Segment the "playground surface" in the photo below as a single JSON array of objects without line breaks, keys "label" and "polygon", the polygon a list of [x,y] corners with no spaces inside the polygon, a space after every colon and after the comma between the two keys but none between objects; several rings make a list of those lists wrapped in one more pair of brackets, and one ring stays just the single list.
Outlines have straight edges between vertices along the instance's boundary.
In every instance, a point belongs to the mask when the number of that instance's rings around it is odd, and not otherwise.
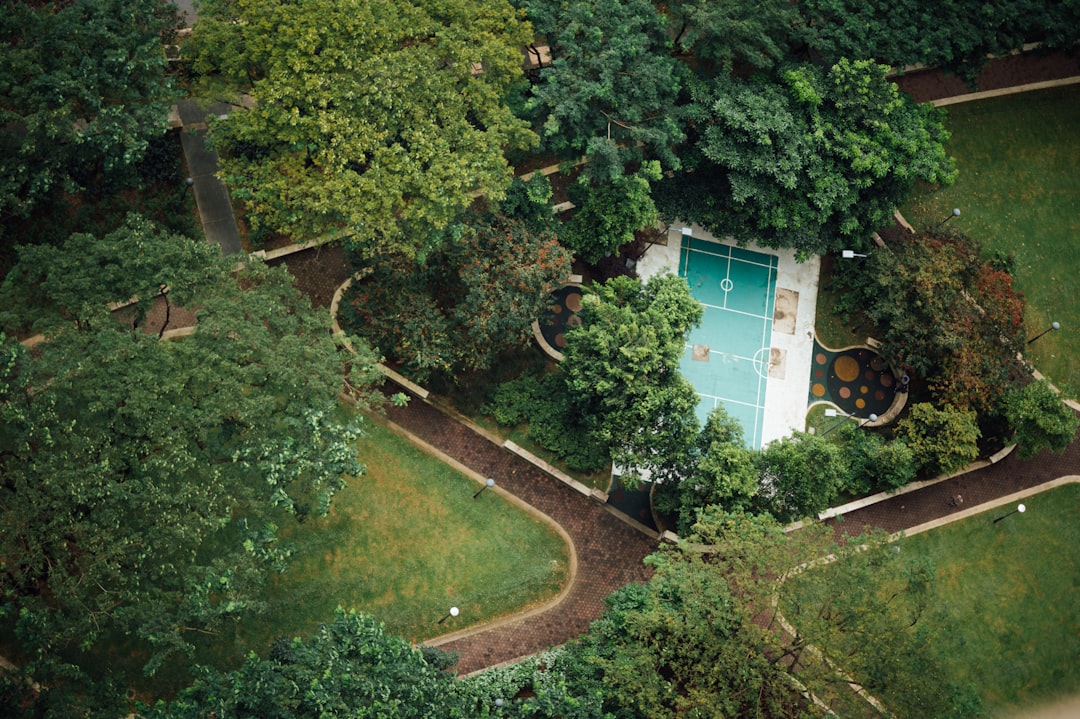
[{"label": "playground surface", "polygon": [[738,247],[684,237],[680,250],[679,275],[686,279],[693,295],[705,308],[701,325],[690,331],[679,370],[693,384],[701,399],[697,409],[703,426],[710,411],[721,405],[742,424],[747,442],[754,447],[760,447],[769,366],[770,346],[776,290],[778,257]]},{"label": "playground surface", "polygon": [[712,408],[721,405],[742,424],[747,445],[756,449],[804,427],[814,345],[813,337],[819,264],[816,258],[798,264],[792,251],[775,251],[715,238],[698,225],[684,228],[676,225],[669,230],[666,245],[653,245],[636,266],[642,279],[667,271],[686,278],[693,296],[706,307],[702,324],[690,332],[680,369],[702,398],[697,411],[702,424]]}]

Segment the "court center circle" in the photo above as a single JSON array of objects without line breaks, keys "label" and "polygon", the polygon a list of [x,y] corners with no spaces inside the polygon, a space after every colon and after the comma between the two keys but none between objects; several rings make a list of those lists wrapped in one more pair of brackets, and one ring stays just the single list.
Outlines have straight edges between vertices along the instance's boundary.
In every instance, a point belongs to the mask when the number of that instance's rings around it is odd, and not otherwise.
[{"label": "court center circle", "polygon": [[725,278],[720,281],[720,286],[723,291],[727,292],[733,290],[734,284],[731,279]]}]

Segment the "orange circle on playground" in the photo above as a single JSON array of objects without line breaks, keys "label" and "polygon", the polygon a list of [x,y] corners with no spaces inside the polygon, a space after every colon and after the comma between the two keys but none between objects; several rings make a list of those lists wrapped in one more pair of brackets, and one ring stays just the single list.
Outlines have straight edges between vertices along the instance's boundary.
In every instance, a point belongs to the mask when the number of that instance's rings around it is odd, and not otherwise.
[{"label": "orange circle on playground", "polygon": [[815,397],[823,397],[825,393],[825,386],[820,383],[813,384],[811,389],[812,393]]},{"label": "orange circle on playground", "polygon": [[851,394],[850,388],[846,387],[841,387],[838,393],[842,399],[846,399],[850,398]]},{"label": "orange circle on playground", "polygon": [[566,296],[565,304],[571,312],[577,312],[581,310],[581,303],[582,295],[575,293],[571,293]]},{"label": "orange circle on playground", "polygon": [[858,361],[853,357],[846,355],[842,355],[834,361],[833,368],[838,378],[842,381],[847,382],[851,382],[860,376],[860,366]]},{"label": "orange circle on playground", "polygon": [[863,409],[866,405],[866,403],[864,399],[860,398],[855,401],[856,408]]}]

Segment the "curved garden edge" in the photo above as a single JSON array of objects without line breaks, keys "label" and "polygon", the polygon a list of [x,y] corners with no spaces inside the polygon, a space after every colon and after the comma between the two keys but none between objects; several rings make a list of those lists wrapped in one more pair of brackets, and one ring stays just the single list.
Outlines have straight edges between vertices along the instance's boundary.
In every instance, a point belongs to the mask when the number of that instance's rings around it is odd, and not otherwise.
[{"label": "curved garden edge", "polygon": [[[490,489],[508,502],[537,518],[553,529],[565,543],[568,553],[567,578],[558,594],[554,598],[521,611],[508,614],[486,622],[479,623],[458,631],[437,636],[421,643],[430,646],[436,646],[524,619],[552,610],[567,598],[578,578],[578,553],[575,543],[567,531],[553,518],[501,487],[495,486]],[[481,486],[485,486],[486,478],[388,419],[372,415],[372,420],[382,424],[418,447],[476,482]],[[344,281],[335,292],[330,308],[333,332],[342,337],[347,348],[352,349],[337,320],[337,311],[342,295],[356,277]],[[390,379],[427,401],[428,391],[379,363],[378,368]],[[341,398],[347,401],[354,401],[343,392]],[[479,433],[487,439],[494,441],[487,433]],[[477,429],[469,423],[471,429]],[[562,477],[555,478],[564,481]]]},{"label": "curved garden edge", "polygon": [[[994,499],[889,535],[889,541],[894,542],[906,537],[926,532],[1018,501],[1067,484],[1080,483],[1080,475],[1066,475],[1023,490],[998,497]],[[888,711],[879,699],[870,694],[841,668],[814,646],[807,647],[837,671],[847,682],[854,692],[881,713],[888,715]],[[770,599],[777,620],[784,631],[793,636],[799,634],[794,626],[790,624],[779,609],[779,595],[775,591]],[[835,560],[835,555],[829,555],[798,567],[779,578],[778,583],[783,583],[791,576],[811,567],[829,563]],[[811,694],[813,701],[820,706],[826,706],[815,695]],[[1003,450],[1006,454],[1013,449],[1014,445]],[[923,484],[930,484],[942,480],[937,479]],[[795,527],[790,526],[784,530],[789,531]],[[965,470],[957,474],[962,474],[971,470]]]}]

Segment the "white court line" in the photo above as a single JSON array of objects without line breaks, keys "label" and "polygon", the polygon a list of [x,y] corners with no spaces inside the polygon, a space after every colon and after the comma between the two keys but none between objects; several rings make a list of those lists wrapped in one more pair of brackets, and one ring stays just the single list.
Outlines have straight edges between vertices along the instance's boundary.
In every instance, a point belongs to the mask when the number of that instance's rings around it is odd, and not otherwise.
[{"label": "white court line", "polygon": [[764,409],[764,404],[754,404],[738,400],[713,395],[705,394],[698,392],[699,397],[716,401],[727,403],[737,404],[743,406],[758,409]]},{"label": "white court line", "polygon": [[699,304],[701,304],[705,307],[711,309],[715,309],[734,313],[759,319],[765,322],[769,321],[771,318],[767,315],[759,315],[752,313],[711,304],[705,303],[698,300]]},{"label": "white court line", "polygon": [[[687,253],[697,253],[709,256],[726,259],[768,269],[777,269],[777,264],[764,264],[757,261],[740,258],[735,257],[729,254],[719,254],[712,252],[691,247],[684,248]],[[761,255],[766,253],[757,253]]]}]

